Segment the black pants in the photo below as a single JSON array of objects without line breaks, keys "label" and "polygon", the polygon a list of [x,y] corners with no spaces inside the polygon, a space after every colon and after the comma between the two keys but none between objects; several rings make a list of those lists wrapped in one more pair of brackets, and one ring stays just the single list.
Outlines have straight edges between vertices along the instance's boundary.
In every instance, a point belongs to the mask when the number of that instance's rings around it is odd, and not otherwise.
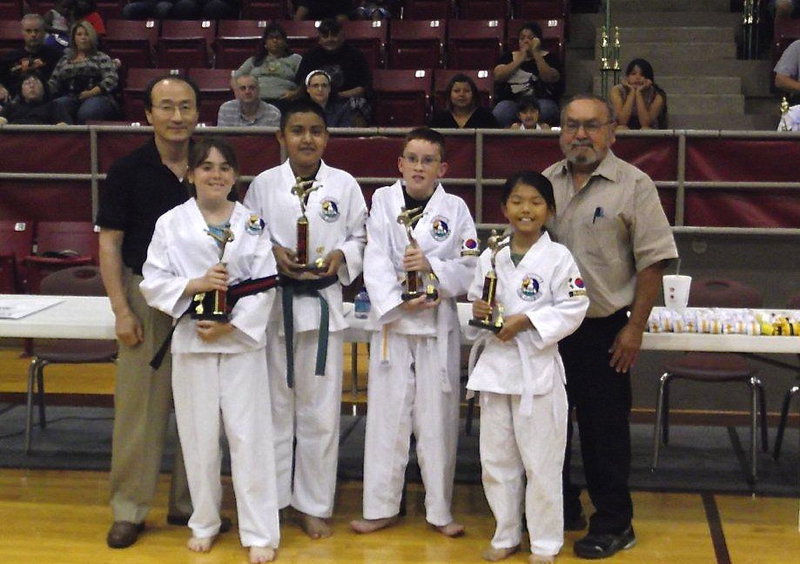
[{"label": "black pants", "polygon": [[[560,342],[559,348],[565,366],[570,414],[575,410],[577,420],[588,493],[597,511],[590,519],[589,532],[596,534],[620,534],[631,524],[633,510],[628,483],[630,471],[631,453],[629,418],[631,406],[630,374],[617,372],[609,366],[610,356],[609,350],[616,335],[627,321],[626,311],[621,310],[609,317],[586,319],[575,333]],[[572,429],[571,422],[568,428],[567,448],[563,475],[564,513],[566,519],[575,518],[581,513],[580,489],[570,481],[570,456]]]}]

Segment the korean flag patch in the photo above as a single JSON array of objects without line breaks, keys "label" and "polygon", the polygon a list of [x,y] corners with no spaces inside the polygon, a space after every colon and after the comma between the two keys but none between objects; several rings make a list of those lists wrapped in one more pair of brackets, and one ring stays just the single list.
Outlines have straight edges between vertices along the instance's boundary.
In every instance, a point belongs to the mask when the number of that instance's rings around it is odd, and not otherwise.
[{"label": "korean flag patch", "polygon": [[463,240],[461,251],[461,256],[479,256],[478,242],[474,239],[470,239]]},{"label": "korean flag patch", "polygon": [[586,295],[586,291],[584,283],[581,277],[575,277],[569,279],[569,296],[571,297],[582,296]]}]

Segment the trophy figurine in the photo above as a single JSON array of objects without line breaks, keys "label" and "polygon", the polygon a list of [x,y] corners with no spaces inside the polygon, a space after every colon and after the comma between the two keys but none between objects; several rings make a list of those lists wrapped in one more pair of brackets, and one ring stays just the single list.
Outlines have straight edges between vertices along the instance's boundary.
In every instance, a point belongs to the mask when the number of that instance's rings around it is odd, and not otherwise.
[{"label": "trophy figurine", "polygon": [[469,320],[470,325],[481,328],[490,330],[494,332],[499,332],[503,325],[503,306],[496,301],[497,284],[496,259],[498,252],[510,244],[510,235],[502,236],[497,234],[496,230],[492,230],[491,235],[488,240],[487,245],[490,250],[490,267],[485,276],[481,299],[485,302],[489,304],[492,309],[488,315],[482,319],[474,318]]},{"label": "trophy figurine", "polygon": [[[194,319],[211,320],[222,322],[227,322],[229,319],[227,308],[227,292],[219,290],[213,290],[196,294],[193,298],[194,305],[190,313],[190,317]],[[225,228],[219,233],[208,230],[205,232],[220,244],[220,260],[224,255],[225,247],[227,243],[231,242],[235,239],[233,233],[229,228]]]},{"label": "trophy figurine", "polygon": [[[436,280],[434,273],[430,273],[428,277],[428,283],[422,291],[420,288],[421,284],[420,273],[415,271],[406,272],[404,284],[404,291],[401,296],[403,301],[407,301],[415,299],[424,294],[431,300],[438,298],[438,292],[433,282]],[[413,225],[423,214],[421,207],[414,208],[409,211],[404,206],[397,218],[397,222],[405,227],[410,246],[416,246],[417,243],[413,235]]]},{"label": "trophy figurine", "polygon": [[298,197],[301,209],[301,215],[297,220],[297,238],[296,261],[304,266],[303,270],[313,271],[317,271],[324,267],[324,258],[318,258],[313,264],[309,264],[308,248],[309,242],[309,223],[306,213],[306,206],[309,194],[322,186],[318,185],[314,186],[315,180],[304,180],[297,176],[295,185],[291,189],[292,194]]}]

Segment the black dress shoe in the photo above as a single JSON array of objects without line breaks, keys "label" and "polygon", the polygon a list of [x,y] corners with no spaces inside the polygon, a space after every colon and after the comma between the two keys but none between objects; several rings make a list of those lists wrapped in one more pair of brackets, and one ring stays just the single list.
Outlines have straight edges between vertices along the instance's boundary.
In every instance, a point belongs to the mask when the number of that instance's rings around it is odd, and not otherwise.
[{"label": "black dress shoe", "polygon": [[564,531],[580,531],[585,529],[588,525],[587,519],[583,513],[581,513],[576,517],[568,517],[566,514],[564,517]]},{"label": "black dress shoe", "polygon": [[127,521],[115,521],[112,525],[107,535],[107,545],[111,548],[126,548],[134,544],[137,540],[140,533],[144,530],[145,526],[144,522],[140,523],[135,523]]},{"label": "black dress shoe", "polygon": [[636,539],[632,526],[629,526],[625,531],[620,534],[595,534],[591,533],[576,542],[574,546],[574,552],[578,557],[588,559],[600,559],[609,557],[615,554],[621,550],[629,549],[636,544]]},{"label": "black dress shoe", "polygon": [[[190,516],[176,515],[167,515],[167,522],[169,525],[180,526],[187,526],[189,521]],[[220,533],[225,533],[231,530],[232,526],[232,522],[231,519],[223,515],[221,518]]]}]

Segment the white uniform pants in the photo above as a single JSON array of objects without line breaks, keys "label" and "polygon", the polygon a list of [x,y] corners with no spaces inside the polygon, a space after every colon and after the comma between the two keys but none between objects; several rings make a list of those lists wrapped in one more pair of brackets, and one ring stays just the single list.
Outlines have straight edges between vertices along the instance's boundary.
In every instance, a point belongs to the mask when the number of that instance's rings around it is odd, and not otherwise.
[{"label": "white uniform pants", "polygon": [[[338,456],[343,362],[343,338],[340,332],[329,332],[327,361],[324,377],[315,375],[318,331],[299,332],[294,335],[294,357],[295,375],[294,386],[291,390],[286,383],[286,367],[285,340],[276,331],[268,332],[267,358],[269,368],[276,461],[279,508],[290,505],[306,514],[325,519],[332,515],[336,484]],[[294,476],[292,475],[294,451]]]},{"label": "white uniform pants", "polygon": [[200,353],[173,354],[173,392],[178,431],[183,450],[194,511],[188,523],[194,536],[200,538],[215,536],[220,531],[221,479],[220,419],[224,424],[231,454],[233,483],[236,500],[241,543],[245,546],[270,547],[277,548],[279,544],[279,526],[269,391],[263,348],[255,351],[233,354]]},{"label": "white uniform pants", "polygon": [[551,394],[534,397],[532,416],[524,416],[519,413],[520,396],[480,392],[480,456],[482,468],[482,479],[486,496],[497,523],[496,530],[491,543],[494,548],[511,548],[519,545],[521,540],[523,501],[532,553],[540,555],[556,555],[563,544],[562,468],[566,441],[567,405],[566,393],[563,385],[556,383]]},{"label": "white uniform pants", "polygon": [[436,526],[443,526],[453,521],[451,510],[459,418],[458,343],[452,342],[448,356],[450,392],[444,392],[437,354],[437,338],[387,333],[389,362],[382,362],[382,333],[376,332],[372,337],[369,373],[368,405],[365,446],[363,515],[367,519],[387,518],[398,514],[409,455],[410,435],[415,435],[417,457],[425,490],[426,521]]}]

